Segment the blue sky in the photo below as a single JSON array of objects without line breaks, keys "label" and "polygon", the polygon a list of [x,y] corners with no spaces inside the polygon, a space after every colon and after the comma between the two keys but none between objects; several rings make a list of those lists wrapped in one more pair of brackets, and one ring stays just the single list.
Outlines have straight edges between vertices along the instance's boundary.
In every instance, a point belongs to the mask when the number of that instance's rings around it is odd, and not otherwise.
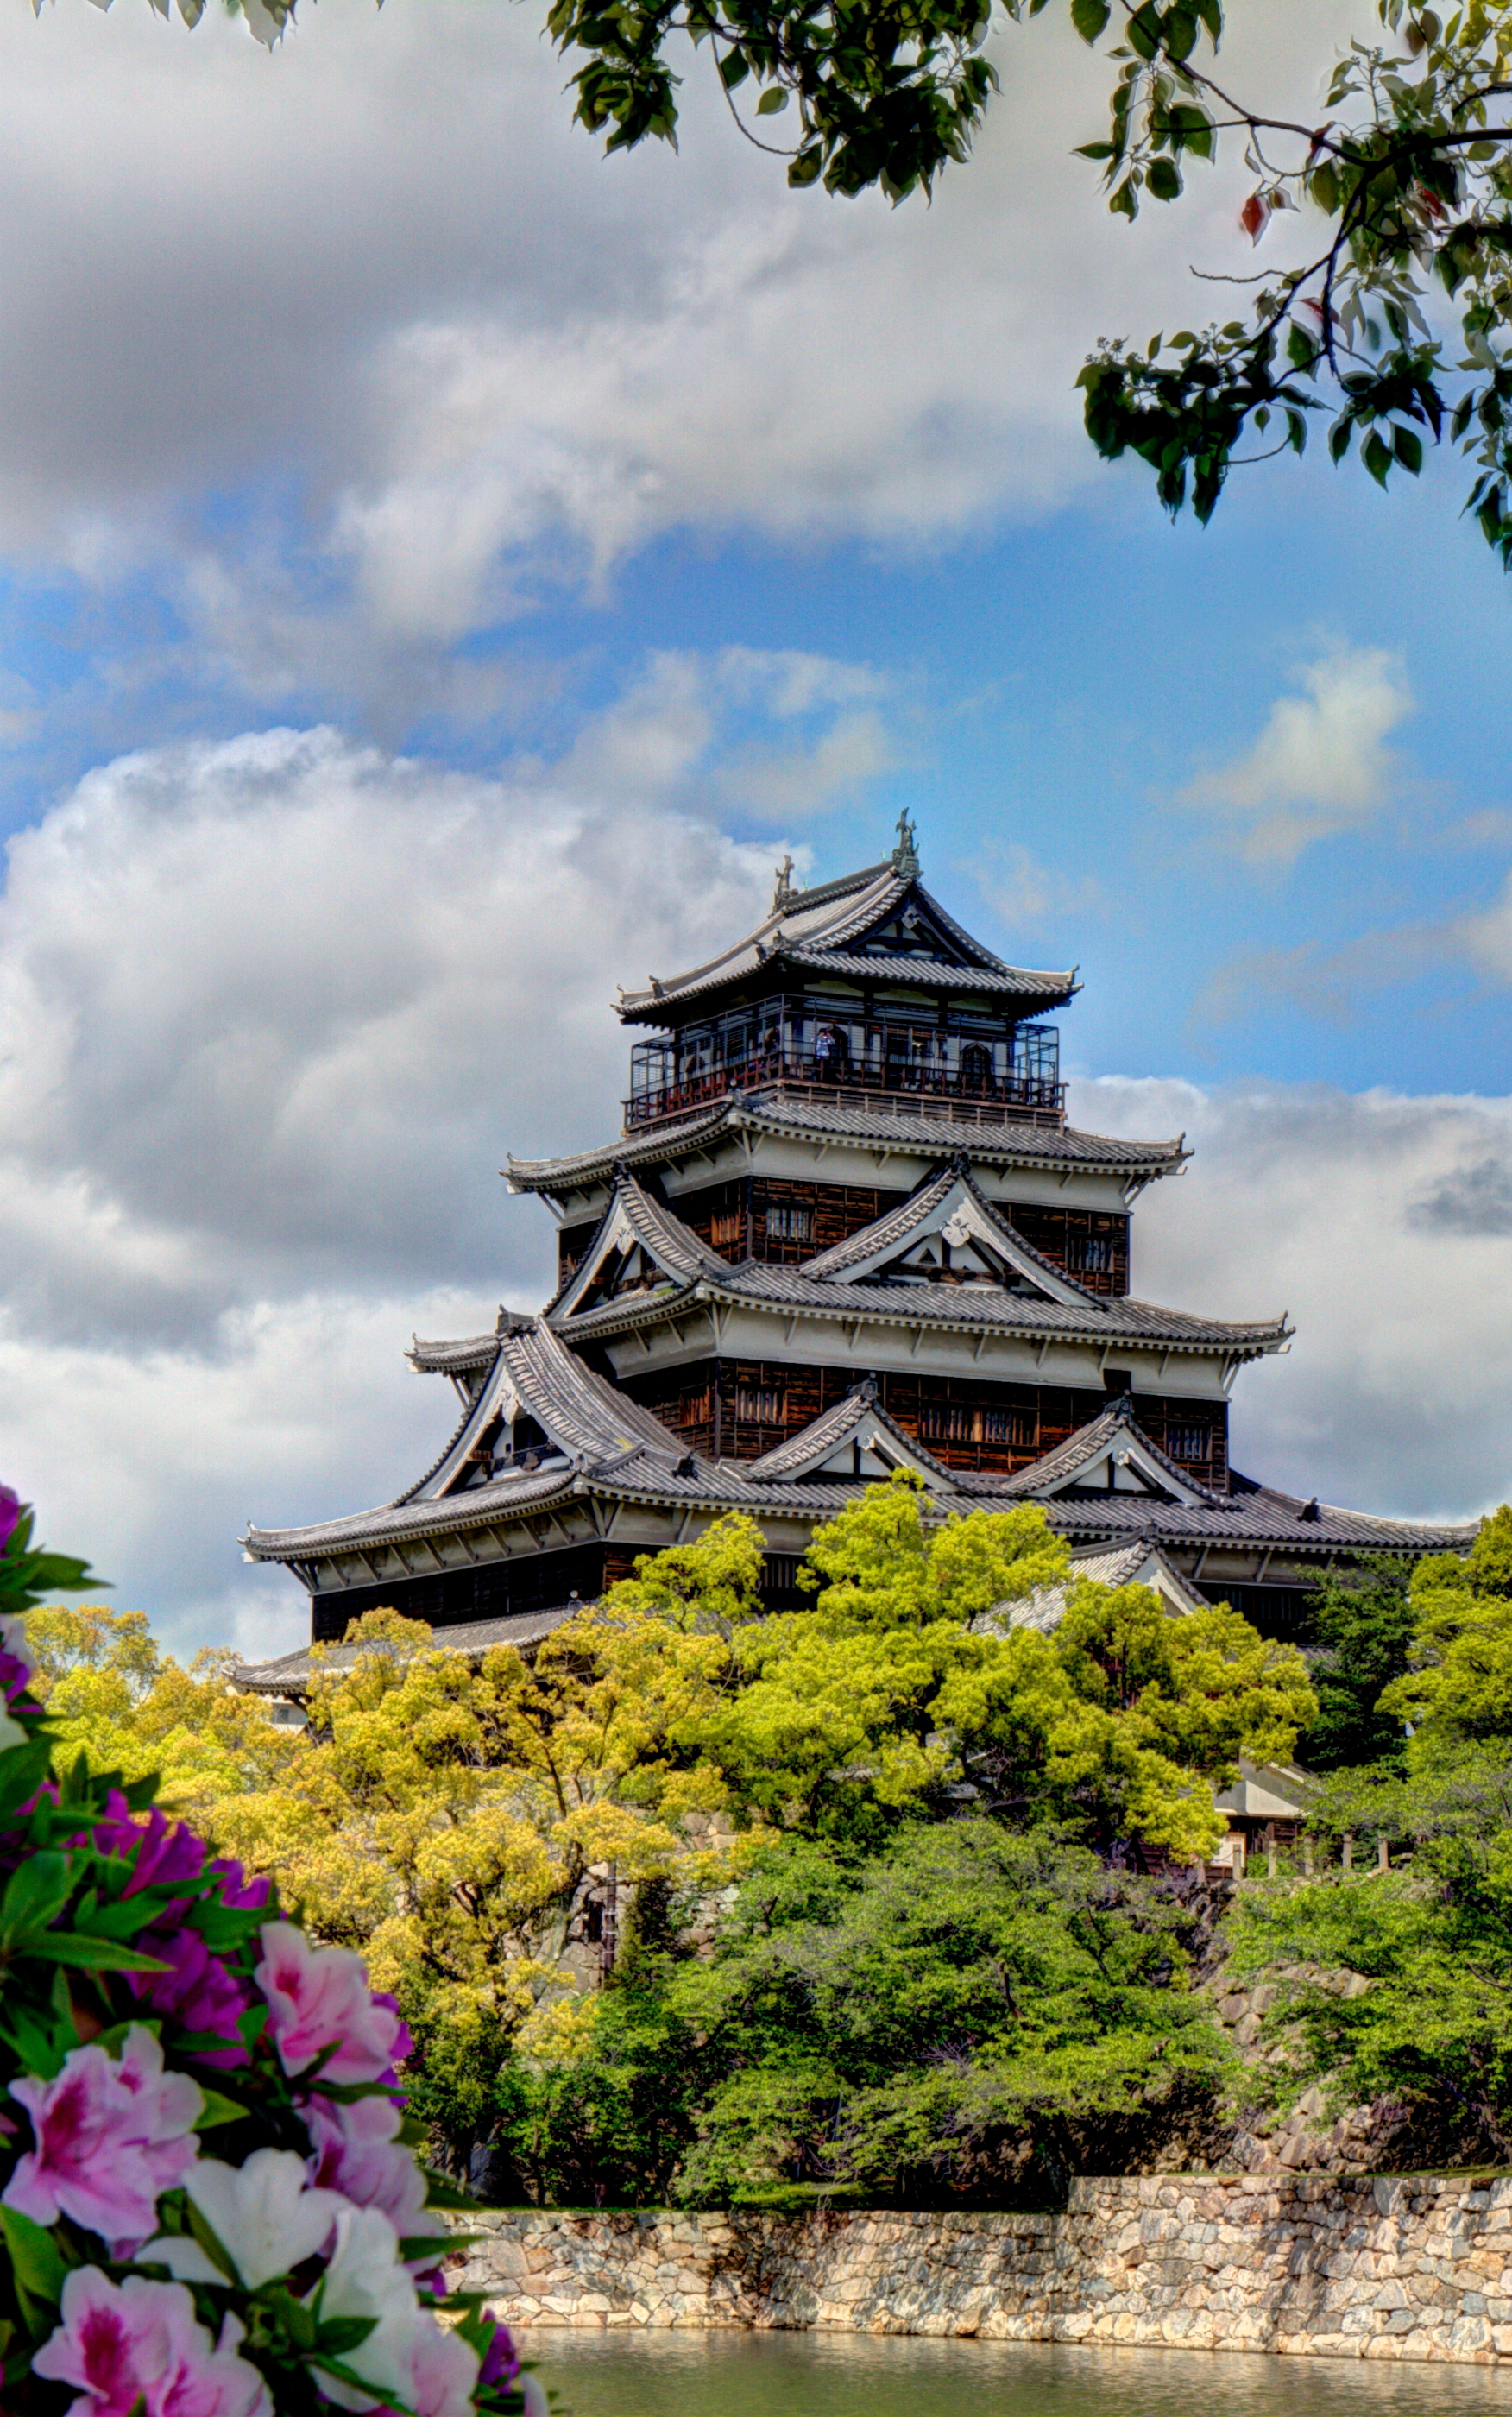
[{"label": "blue sky", "polygon": [[[501,1156],[596,1138],[622,1087],[611,991],[713,946],[764,905],[771,863],[790,845],[816,877],[876,858],[902,804],[917,815],[929,880],[982,936],[1022,963],[1081,965],[1086,990],[1062,1022],[1083,1121],[1198,1136],[1193,1171],[1142,1208],[1137,1280],[1154,1298],[1298,1315],[1296,1352],[1246,1382],[1235,1427],[1256,1473],[1382,1510],[1467,1513],[1508,1491],[1512,1422],[1499,1397],[1512,1199],[1506,1069],[1512,953],[1508,584],[1458,509],[1466,476],[1451,460],[1388,497],[1318,456],[1239,476],[1211,529],[1165,524],[1140,471],[1097,465],[1081,438],[1071,380],[1092,341],[1189,318],[1191,262],[1245,271],[1237,163],[1201,182],[1188,213],[1112,225],[1069,147],[1097,129],[1098,67],[1050,24],[1003,38],[1005,98],[974,164],[926,211],[788,195],[690,79],[684,150],[605,163],[573,129],[528,10],[452,0],[326,0],[269,56],[236,23],[161,24],[144,5],[10,4],[0,23],[0,207],[14,234],[0,278],[0,819],[12,843],[0,923],[0,1451],[56,1539],[85,1550],[183,1646],[227,1634],[261,1650],[298,1632],[298,1604],[237,1561],[236,1530],[381,1500],[430,1456],[446,1406],[401,1369],[408,1331],[464,1330],[543,1286],[550,1243],[537,1209],[501,1198]],[[1298,28],[1297,106],[1363,10],[1338,0],[1239,0],[1231,76],[1274,84],[1278,20]]]}]

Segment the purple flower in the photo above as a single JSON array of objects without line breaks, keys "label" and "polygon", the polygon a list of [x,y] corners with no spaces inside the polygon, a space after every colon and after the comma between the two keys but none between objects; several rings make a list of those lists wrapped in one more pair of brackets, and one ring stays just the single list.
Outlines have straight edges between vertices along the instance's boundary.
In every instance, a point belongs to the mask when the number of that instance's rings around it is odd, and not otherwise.
[{"label": "purple flower", "polygon": [[219,1883],[217,1893],[221,1903],[232,1908],[241,1910],[260,1910],[267,1904],[271,1892],[271,1881],[266,1876],[259,1875],[248,1880],[239,1860],[217,1857],[205,1868]]},{"label": "purple flower", "polygon": [[114,1789],[107,1800],[107,1817],[96,1826],[92,1836],[98,1851],[131,1862],[134,1868],[122,1894],[129,1895],[148,1887],[165,1885],[192,1889],[204,1872],[207,1853],[204,1845],[184,1824],[171,1823],[157,1806],[144,1822],[133,1817],[122,1792]]},{"label": "purple flower", "polygon": [[225,2047],[197,2052],[197,2060],[222,2070],[247,2062],[247,2052],[238,2026],[250,2002],[249,1993],[194,1930],[167,1924],[150,1926],[136,1942],[141,1952],[168,1965],[164,1973],[124,1975],[138,2001],[192,2034],[213,2034],[226,2042]]},{"label": "purple flower", "polygon": [[490,2309],[482,2314],[494,2326],[491,2338],[482,2356],[478,2380],[480,2386],[499,2386],[506,2390],[512,2387],[519,2373],[520,2357],[507,2328]]},{"label": "purple flower", "polygon": [[13,1489],[0,1485],[0,1557],[5,1553],[23,1515],[23,1506]]}]

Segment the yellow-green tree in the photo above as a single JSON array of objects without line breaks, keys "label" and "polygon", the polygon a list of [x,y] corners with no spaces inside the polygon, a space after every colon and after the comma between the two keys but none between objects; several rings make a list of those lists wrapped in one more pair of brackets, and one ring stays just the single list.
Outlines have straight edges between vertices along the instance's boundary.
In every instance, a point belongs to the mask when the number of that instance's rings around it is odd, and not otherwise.
[{"label": "yellow-green tree", "polygon": [[262,1699],[234,1691],[227,1675],[235,1656],[214,1648],[198,1654],[188,1671],[157,1649],[145,1613],[49,1605],[27,1614],[27,1639],[38,1662],[37,1687],[67,1753],[83,1750],[96,1770],[115,1770],[129,1781],[156,1771],[161,1775],[160,1801],[181,1817],[204,1825],[222,1803],[243,1793],[274,1786],[298,1752],[296,1734],[276,1725]]}]

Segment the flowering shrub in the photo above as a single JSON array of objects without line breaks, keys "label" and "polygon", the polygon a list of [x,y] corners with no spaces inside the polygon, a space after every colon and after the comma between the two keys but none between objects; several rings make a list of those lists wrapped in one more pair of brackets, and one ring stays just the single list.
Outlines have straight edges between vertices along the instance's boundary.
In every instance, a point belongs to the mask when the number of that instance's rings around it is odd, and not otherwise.
[{"label": "flowering shrub", "polygon": [[359,1956],[315,1943],[280,1910],[274,1892],[153,1806],[153,1786],[54,1757],[46,1713],[31,1699],[23,1617],[41,1589],[83,1583],[82,1565],[32,1551],[30,1514],[0,1488],[0,2344],[7,2410],[71,2417],[272,2417],[272,2411],[384,2411],[401,2417],[544,2417],[546,2394],[521,2366],[507,2333],[473,2297],[446,2291],[443,2207],[456,2197],[420,2165],[399,2072],[411,2044],[394,2000],[370,1991]]}]

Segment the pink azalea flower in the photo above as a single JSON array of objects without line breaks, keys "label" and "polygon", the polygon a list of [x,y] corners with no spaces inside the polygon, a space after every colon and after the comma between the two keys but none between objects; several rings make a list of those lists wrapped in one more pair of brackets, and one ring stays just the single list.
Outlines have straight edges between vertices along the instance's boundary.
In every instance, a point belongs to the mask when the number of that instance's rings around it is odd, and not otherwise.
[{"label": "pink azalea flower", "polygon": [[117,2287],[97,2267],[80,2267],[69,2273],[63,2286],[60,2312],[62,2322],[32,2360],[36,2374],[77,2388],[68,2417],[123,2417],[139,2406],[146,2417],[273,2417],[266,2387],[258,2370],[236,2353],[244,2332],[234,2317],[226,2317],[218,2344],[195,2318],[193,2301],[185,2287],[131,2277]]},{"label": "pink azalea flower", "polygon": [[413,2389],[407,2396],[416,2417],[472,2417],[472,2397],[479,2378],[478,2354],[457,2333],[423,2311],[417,2313],[410,2342],[409,2364]]},{"label": "pink azalea flower", "polygon": [[302,2112],[314,2151],[309,2163],[311,2181],[356,2204],[380,2209],[402,2239],[445,2231],[439,2218],[426,2212],[426,2180],[413,2152],[396,2140],[403,2118],[398,2105],[386,2096],[373,2095],[344,2103],[315,2096],[303,2103]]},{"label": "pink azalea flower", "polygon": [[73,2050],[53,2080],[21,2077],[9,2089],[31,2118],[35,2146],[20,2159],[3,2194],[4,2202],[46,2227],[66,2215],[125,2254],[156,2230],[158,2197],[183,2182],[199,2151],[193,2127],[204,2107],[203,2093],[188,2075],[164,2072],[161,2047],[150,2032],[135,2025],[127,2035],[118,2062],[95,2044]]},{"label": "pink azalea flower", "polygon": [[268,1923],[260,1931],[265,1956],[253,1974],[269,2008],[269,2032],[286,2074],[296,2075],[319,2060],[322,2076],[340,2083],[378,2080],[410,2049],[409,2034],[395,2009],[373,1999],[361,1957],[347,1949],[312,1946],[302,1931],[287,1923]]},{"label": "pink azalea flower", "polygon": [[13,1490],[7,1486],[0,1486],[0,1555],[4,1554],[21,1519],[23,1506]]}]

